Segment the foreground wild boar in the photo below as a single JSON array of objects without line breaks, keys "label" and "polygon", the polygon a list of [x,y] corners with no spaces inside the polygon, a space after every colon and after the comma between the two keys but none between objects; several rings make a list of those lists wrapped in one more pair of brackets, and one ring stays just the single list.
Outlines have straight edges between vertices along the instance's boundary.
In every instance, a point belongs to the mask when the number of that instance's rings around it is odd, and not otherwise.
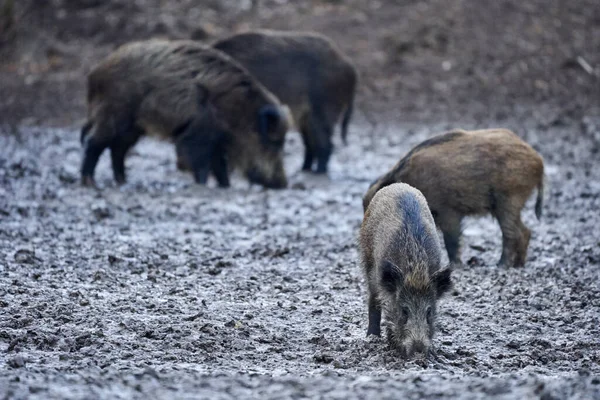
[{"label": "foreground wild boar", "polygon": [[362,201],[365,211],[373,197],[379,190],[395,182],[404,182],[420,190],[426,198],[437,225],[442,231],[450,262],[459,262],[459,246],[461,231],[461,221],[464,216],[492,214],[499,222],[503,237],[503,250],[499,265],[508,266],[524,266],[531,232],[521,221],[520,212],[533,191],[537,186],[536,216],[540,219],[542,210],[544,169],[542,157],[530,146],[508,129],[490,129],[475,131],[457,130],[426,140],[414,148],[388,172],[372,184]]},{"label": "foreground wild boar", "polygon": [[88,120],[81,133],[81,140],[84,147],[84,158],[82,168],[82,183],[93,186],[94,171],[101,153],[110,147],[114,177],[119,184],[125,182],[125,155],[143,134],[152,134],[177,143],[190,165],[197,183],[206,184],[209,172],[213,173],[221,187],[229,187],[229,170],[234,167],[241,169],[250,181],[274,188],[286,187],[287,183],[282,160],[282,148],[289,125],[278,99],[253,78],[245,69],[226,55],[193,41],[174,41],[150,40],[122,46],[97,66],[88,76]]},{"label": "foreground wild boar", "polygon": [[283,103],[290,107],[296,125],[302,136],[305,147],[303,170],[312,171],[315,158],[317,163],[316,173],[326,173],[329,159],[333,149],[332,136],[335,125],[341,120],[342,137],[345,142],[352,111],[357,78],[357,73],[351,62],[330,39],[315,33],[259,30],[235,35],[216,42],[213,47],[227,54],[239,62],[245,67]]},{"label": "foreground wild boar", "polygon": [[384,310],[388,326],[387,332],[391,345],[399,349],[402,354],[409,357],[416,352],[428,353],[434,331],[437,299],[451,288],[451,268],[441,266],[441,249],[434,221],[425,199],[419,191],[405,183],[394,183],[380,190],[373,198],[365,213],[360,232],[359,240],[362,263],[368,283],[368,304],[369,322],[367,334],[380,335],[380,325],[382,310]]}]

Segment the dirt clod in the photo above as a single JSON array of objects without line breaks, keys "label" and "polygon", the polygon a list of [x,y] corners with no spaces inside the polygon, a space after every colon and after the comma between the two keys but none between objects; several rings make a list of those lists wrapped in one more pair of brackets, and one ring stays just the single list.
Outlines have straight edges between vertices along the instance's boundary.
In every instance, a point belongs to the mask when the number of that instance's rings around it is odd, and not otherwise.
[{"label": "dirt clod", "polygon": [[7,363],[9,367],[14,368],[21,368],[25,367],[26,363],[24,358],[21,355],[17,355],[12,358],[9,359]]}]

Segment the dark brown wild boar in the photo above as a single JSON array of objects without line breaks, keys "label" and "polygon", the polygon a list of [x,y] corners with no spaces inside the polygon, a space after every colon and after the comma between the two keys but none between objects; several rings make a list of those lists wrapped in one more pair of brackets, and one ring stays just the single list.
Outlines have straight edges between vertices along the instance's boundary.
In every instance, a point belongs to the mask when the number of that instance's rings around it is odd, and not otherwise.
[{"label": "dark brown wild boar", "polygon": [[434,332],[437,300],[451,288],[451,268],[441,266],[441,249],[434,221],[424,196],[416,189],[404,183],[394,183],[380,190],[373,198],[365,213],[360,232],[359,241],[362,263],[368,285],[368,304],[369,322],[367,334],[380,335],[380,323],[383,309],[387,323],[387,333],[391,345],[399,349],[404,356],[411,356],[416,352],[428,353]]},{"label": "dark brown wild boar", "polygon": [[92,186],[94,171],[101,153],[110,147],[114,177],[119,184],[125,182],[125,155],[143,134],[147,134],[174,141],[182,150],[191,166],[196,182],[205,185],[211,170],[221,187],[229,187],[229,170],[235,167],[241,169],[250,181],[274,188],[286,187],[287,183],[282,158],[282,150],[289,123],[283,108],[277,98],[266,89],[240,65],[222,53],[193,41],[174,41],[152,40],[124,45],[111,54],[92,71],[88,78],[88,120],[81,133],[81,141],[84,147],[84,158],[82,166],[82,182]]},{"label": "dark brown wild boar", "polygon": [[329,38],[315,33],[260,30],[237,34],[214,43],[213,47],[229,55],[245,67],[269,90],[278,97],[281,102],[289,107],[296,125],[302,136],[305,147],[303,170],[311,171],[316,160],[316,173],[326,173],[329,159],[333,149],[332,136],[335,125],[341,120],[341,128],[342,138],[345,143],[352,111],[357,79],[357,72],[351,62]]},{"label": "dark brown wild boar", "polygon": [[373,183],[363,198],[363,205],[365,210],[377,191],[395,182],[404,182],[420,190],[426,198],[437,225],[442,231],[447,252],[451,262],[459,262],[459,247],[461,231],[461,221],[464,216],[492,214],[499,222],[503,237],[503,251],[498,265],[511,266],[524,266],[531,233],[521,220],[521,211],[536,186],[538,191],[535,209],[538,220],[542,214],[544,170],[543,159],[534,149],[511,131],[502,128],[476,131],[457,130],[426,140],[414,148],[387,173]]}]

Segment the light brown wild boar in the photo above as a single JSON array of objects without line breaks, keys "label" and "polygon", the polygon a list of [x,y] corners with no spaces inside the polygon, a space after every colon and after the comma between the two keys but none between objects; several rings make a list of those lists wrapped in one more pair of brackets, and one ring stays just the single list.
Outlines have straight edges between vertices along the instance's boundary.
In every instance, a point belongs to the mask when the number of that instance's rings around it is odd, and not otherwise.
[{"label": "light brown wild boar", "polygon": [[503,250],[498,266],[524,266],[531,233],[521,220],[521,211],[536,186],[538,191],[535,209],[537,218],[541,217],[543,200],[544,168],[542,157],[529,145],[512,132],[505,129],[489,129],[474,131],[455,130],[426,140],[414,148],[388,172],[373,183],[363,198],[363,204],[365,211],[373,197],[379,190],[395,182],[404,182],[420,190],[426,198],[437,225],[442,231],[450,262],[459,262],[459,247],[461,231],[461,221],[464,216],[492,214],[499,222],[503,238]]},{"label": "light brown wild boar", "polygon": [[150,134],[173,141],[182,149],[190,163],[196,182],[206,184],[209,172],[213,173],[220,187],[229,187],[229,171],[234,167],[241,169],[250,181],[274,188],[286,187],[287,183],[282,158],[282,150],[289,123],[280,101],[240,65],[222,53],[193,41],[176,41],[150,40],[124,45],[111,54],[90,73],[88,79],[88,121],[81,131],[81,141],[84,147],[84,158],[82,166],[82,183],[94,185],[93,174],[100,155],[106,148],[110,148],[114,178],[120,184],[125,182],[125,155],[143,134]]},{"label": "light brown wild boar", "polygon": [[[357,79],[357,72],[351,62],[329,38],[315,33],[259,30],[234,35],[214,43],[213,47],[227,54],[242,64],[283,103],[290,107],[296,126],[302,135],[305,148],[303,170],[311,172],[316,158],[316,173],[326,173],[329,159],[333,150],[332,137],[335,125],[341,120],[341,130],[342,138],[345,143],[352,112]],[[180,168],[185,168],[184,162],[178,162]]]},{"label": "light brown wild boar", "polygon": [[436,305],[439,298],[451,288],[451,268],[442,266],[441,259],[442,252],[434,221],[424,196],[416,189],[404,183],[394,183],[377,192],[366,210],[360,232],[359,243],[363,267],[368,285],[368,302],[369,322],[367,334],[380,335],[381,310],[385,311],[388,338],[392,346],[398,348],[403,356],[410,356],[416,352],[428,353],[434,332],[437,312]]}]

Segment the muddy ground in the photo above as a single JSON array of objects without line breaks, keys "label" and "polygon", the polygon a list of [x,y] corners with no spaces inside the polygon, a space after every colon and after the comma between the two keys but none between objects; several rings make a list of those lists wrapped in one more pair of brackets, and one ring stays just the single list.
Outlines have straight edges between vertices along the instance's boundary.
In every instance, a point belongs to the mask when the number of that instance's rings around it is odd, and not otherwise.
[{"label": "muddy ground", "polygon": [[[499,0],[492,3],[461,0],[305,0],[301,1],[127,0],[0,0],[0,398],[391,398],[486,398],[600,399],[600,8],[595,0]],[[293,187],[282,191],[265,191],[238,178],[230,190],[197,187],[189,176],[177,171],[171,146],[149,140],[139,144],[128,159],[129,183],[120,189],[113,184],[106,154],[96,172],[101,191],[80,188],[78,129],[85,118],[85,75],[96,62],[122,42],[153,37],[214,39],[230,33],[257,27],[319,31],[333,38],[355,62],[361,77],[349,146],[335,149],[329,180],[299,173],[302,149],[298,134],[289,135],[285,159]],[[455,289],[440,305],[435,358],[403,361],[382,340],[366,339],[365,291],[354,240],[362,217],[361,198],[369,183],[414,145],[433,134],[453,127],[478,128],[500,126],[512,128],[545,156],[548,185],[543,219],[538,222],[529,203],[523,217],[533,232],[527,264],[524,269],[501,269],[495,266],[500,254],[500,230],[491,218],[468,220],[465,225],[463,265],[455,271]]]},{"label": "muddy ground", "polygon": [[332,162],[330,180],[300,174],[301,148],[299,134],[291,134],[286,145],[286,163],[294,188],[267,192],[238,178],[230,190],[196,187],[191,177],[176,170],[171,145],[145,140],[128,159],[129,184],[119,189],[112,182],[109,160],[106,154],[97,168],[100,191],[79,187],[80,150],[77,131],[30,128],[23,137],[0,136],[0,397],[5,398],[369,398],[453,397],[458,398],[600,398],[600,171],[597,167],[600,147],[600,118],[545,126],[528,118],[505,125],[514,128],[545,156],[548,185],[543,220],[536,222],[531,202],[522,214],[533,232],[527,264],[523,269],[496,268],[501,242],[498,226],[489,218],[467,220],[465,227],[463,265],[455,273],[455,290],[441,302],[435,346],[438,358],[401,361],[383,340],[365,339],[367,321],[364,282],[357,260],[355,241],[362,215],[361,198],[370,181],[416,143],[451,124],[370,126],[359,119],[352,127],[349,147],[338,146]]}]

